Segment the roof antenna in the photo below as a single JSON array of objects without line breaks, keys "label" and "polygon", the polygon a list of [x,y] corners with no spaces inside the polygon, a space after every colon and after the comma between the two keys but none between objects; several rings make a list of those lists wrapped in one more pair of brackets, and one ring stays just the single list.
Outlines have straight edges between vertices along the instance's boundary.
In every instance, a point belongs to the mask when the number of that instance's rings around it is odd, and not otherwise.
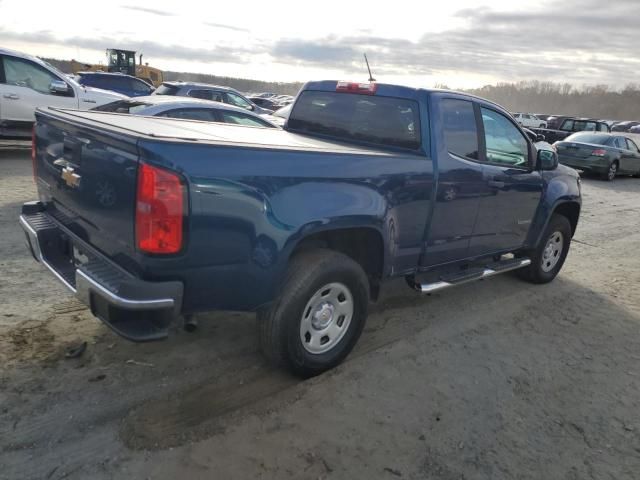
[{"label": "roof antenna", "polygon": [[368,81],[370,82],[374,82],[376,81],[375,78],[373,78],[369,64],[366,54],[367,53],[364,53],[364,57],[367,67],[369,75],[369,77]]}]

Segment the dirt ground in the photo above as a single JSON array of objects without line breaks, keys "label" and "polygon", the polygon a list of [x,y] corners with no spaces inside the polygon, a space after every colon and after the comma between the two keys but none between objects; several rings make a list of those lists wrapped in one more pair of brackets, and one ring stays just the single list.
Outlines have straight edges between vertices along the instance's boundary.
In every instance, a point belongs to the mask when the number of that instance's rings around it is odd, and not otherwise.
[{"label": "dirt ground", "polygon": [[[28,151],[0,150],[0,479],[384,479],[636,479],[640,477],[640,179],[620,178],[611,183],[585,178],[583,215],[564,270],[552,285],[532,286],[508,275],[423,297],[406,289],[402,281],[391,282],[374,309],[357,348],[344,365],[315,379],[302,381],[266,367],[258,352],[252,315],[216,313],[199,316],[200,330],[191,334],[177,329],[167,342],[139,345],[118,338],[87,313],[58,282],[28,255],[17,219],[21,202],[35,198]],[[80,358],[66,359],[64,350],[86,340],[88,348]]]}]

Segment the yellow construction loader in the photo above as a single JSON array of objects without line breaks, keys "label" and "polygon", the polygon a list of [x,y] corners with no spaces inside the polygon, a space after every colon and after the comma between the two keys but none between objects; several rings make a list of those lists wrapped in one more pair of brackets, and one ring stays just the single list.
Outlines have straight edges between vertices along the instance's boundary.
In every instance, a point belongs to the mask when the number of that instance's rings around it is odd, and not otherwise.
[{"label": "yellow construction loader", "polygon": [[107,61],[107,65],[97,64],[88,64],[72,60],[71,63],[72,72],[76,73],[80,71],[96,71],[119,72],[137,77],[156,87],[162,84],[163,80],[163,74],[161,70],[148,65],[148,63],[142,64],[142,54],[140,54],[138,64],[136,64],[136,51],[117,49],[106,49]]}]

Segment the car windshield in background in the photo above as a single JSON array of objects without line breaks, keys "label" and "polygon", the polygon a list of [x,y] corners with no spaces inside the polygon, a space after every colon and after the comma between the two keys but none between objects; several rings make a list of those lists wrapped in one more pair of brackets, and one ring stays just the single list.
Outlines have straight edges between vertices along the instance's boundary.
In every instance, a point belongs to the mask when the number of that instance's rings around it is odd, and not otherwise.
[{"label": "car windshield in background", "polygon": [[305,91],[300,96],[294,106],[288,121],[288,128],[299,132],[321,134],[345,139],[410,149],[418,149],[420,144],[419,108],[417,102],[404,99],[335,92]]},{"label": "car windshield in background", "polygon": [[161,84],[154,92],[154,94],[159,95],[176,95],[179,89],[175,86],[166,84]]},{"label": "car windshield in background", "polygon": [[610,137],[607,135],[597,135],[586,133],[576,133],[567,137],[564,141],[572,142],[576,142],[594,144],[599,144],[603,145],[606,144]]}]

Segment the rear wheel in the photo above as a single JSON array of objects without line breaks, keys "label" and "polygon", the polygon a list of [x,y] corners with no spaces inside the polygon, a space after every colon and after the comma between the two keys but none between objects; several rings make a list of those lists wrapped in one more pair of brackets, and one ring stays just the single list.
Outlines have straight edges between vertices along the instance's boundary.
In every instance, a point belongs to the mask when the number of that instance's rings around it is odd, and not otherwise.
[{"label": "rear wheel", "polygon": [[608,170],[604,173],[602,175],[603,180],[612,181],[615,179],[618,171],[618,164],[617,160],[614,160],[609,166]]},{"label": "rear wheel", "polygon": [[567,218],[561,215],[553,214],[546,228],[542,238],[537,248],[528,252],[532,262],[529,266],[516,271],[519,277],[527,281],[540,284],[550,282],[556,277],[563,265],[569,250],[572,233],[570,224]]},{"label": "rear wheel", "polygon": [[367,277],[360,265],[345,255],[331,250],[315,249],[295,256],[291,261],[281,293],[271,306],[258,312],[258,330],[261,349],[269,361],[276,366],[282,366],[303,377],[314,376],[334,367],[343,361],[357,342],[366,321],[369,298],[369,286]]}]

